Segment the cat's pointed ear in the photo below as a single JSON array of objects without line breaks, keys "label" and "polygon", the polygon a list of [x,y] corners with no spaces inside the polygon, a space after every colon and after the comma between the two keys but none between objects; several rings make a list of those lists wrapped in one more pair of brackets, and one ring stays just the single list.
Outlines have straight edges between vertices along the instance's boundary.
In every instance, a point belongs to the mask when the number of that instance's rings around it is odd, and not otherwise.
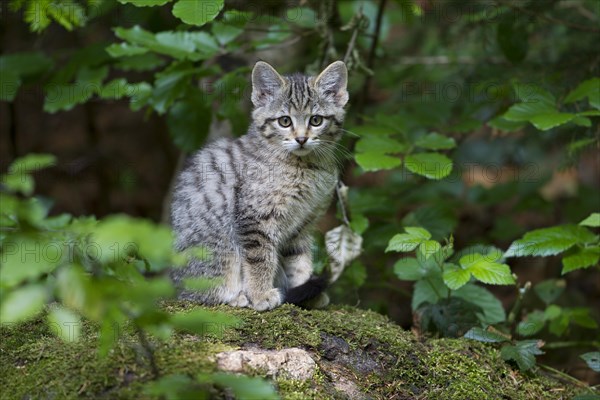
[{"label": "cat's pointed ear", "polygon": [[345,63],[341,61],[336,61],[329,65],[315,80],[315,87],[317,91],[321,96],[334,102],[338,107],[342,107],[347,103],[349,96],[347,90],[348,73]]},{"label": "cat's pointed ear", "polygon": [[284,80],[270,64],[259,60],[255,65],[252,72],[252,91],[251,100],[255,107],[261,107],[272,101],[277,91],[284,86],[285,82]]}]

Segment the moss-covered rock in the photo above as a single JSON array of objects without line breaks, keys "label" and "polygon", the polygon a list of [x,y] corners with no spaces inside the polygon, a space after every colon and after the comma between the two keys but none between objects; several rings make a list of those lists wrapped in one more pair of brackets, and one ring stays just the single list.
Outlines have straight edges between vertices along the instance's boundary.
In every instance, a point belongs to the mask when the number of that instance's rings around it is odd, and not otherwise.
[{"label": "moss-covered rock", "polygon": [[[213,334],[202,336],[178,334],[165,342],[154,340],[156,365],[161,374],[187,374],[193,376],[200,372],[210,373],[216,370],[216,353],[244,348],[281,349],[295,347],[307,350],[318,364],[313,378],[306,381],[294,381],[281,376],[275,378],[275,384],[283,399],[374,398],[417,399],[564,399],[572,397],[575,388],[548,377],[522,374],[504,363],[495,347],[467,340],[446,339],[421,341],[377,313],[349,307],[333,307],[323,310],[304,310],[288,304],[269,312],[259,313],[249,309],[213,308],[235,315],[243,322],[237,327],[224,329],[219,337]],[[38,320],[13,328],[2,328],[0,350],[2,398],[20,399],[29,398],[59,399],[80,398],[141,398],[145,384],[153,379],[152,369],[136,341],[125,328],[117,345],[104,358],[98,357],[96,332],[85,326],[81,339],[75,343],[64,343],[50,332],[43,321]],[[191,309],[198,306],[181,303],[165,305],[170,312]]]}]

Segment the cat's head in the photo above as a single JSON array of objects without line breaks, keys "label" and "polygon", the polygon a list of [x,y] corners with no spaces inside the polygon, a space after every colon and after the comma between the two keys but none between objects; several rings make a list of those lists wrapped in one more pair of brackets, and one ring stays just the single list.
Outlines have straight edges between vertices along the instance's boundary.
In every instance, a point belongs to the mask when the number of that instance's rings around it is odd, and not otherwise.
[{"label": "cat's head", "polygon": [[252,100],[254,107],[252,117],[259,134],[272,143],[279,146],[288,153],[303,156],[313,152],[319,153],[318,147],[329,147],[341,137],[341,125],[345,114],[344,107],[348,101],[347,82],[347,68],[341,60],[331,64],[316,77],[311,77],[300,74],[282,76],[266,62],[258,61],[252,71]]}]

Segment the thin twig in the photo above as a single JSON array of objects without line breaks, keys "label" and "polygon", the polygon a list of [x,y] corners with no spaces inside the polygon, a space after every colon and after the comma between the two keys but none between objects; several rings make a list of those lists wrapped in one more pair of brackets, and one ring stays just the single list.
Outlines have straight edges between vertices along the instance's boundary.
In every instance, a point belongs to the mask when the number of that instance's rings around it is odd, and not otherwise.
[{"label": "thin twig", "polygon": [[[378,46],[381,30],[383,15],[387,0],[381,0],[379,6],[376,19],[376,23],[374,35],[369,52],[367,62],[367,67],[370,71],[373,69],[377,46]],[[370,85],[372,77],[370,75],[367,76],[363,85],[361,96],[358,103],[357,107],[359,114],[363,111],[368,95],[368,89]]]},{"label": "thin twig", "polygon": [[156,362],[152,348],[144,332],[140,327],[136,327],[137,335],[149,361],[154,380],[158,378],[160,374]]},{"label": "thin twig", "polygon": [[586,387],[587,389],[588,385],[587,384],[568,374],[544,364],[538,364],[541,368],[545,369],[550,372],[566,380],[571,382],[577,386],[582,387]]},{"label": "thin twig", "polygon": [[350,226],[350,223],[347,214],[346,210],[346,206],[344,203],[344,198],[341,194],[340,189],[343,184],[341,180],[338,180],[338,182],[336,186],[336,193],[339,201],[340,207],[342,214],[343,222],[344,222],[346,226]]},{"label": "thin twig", "polygon": [[356,41],[360,27],[360,20],[362,19],[363,15],[363,10],[362,3],[357,14],[358,15],[357,19],[358,21],[355,26],[345,54],[344,59],[343,58],[344,63],[348,63],[348,62],[353,51],[356,43]]},{"label": "thin twig", "polygon": [[568,27],[574,29],[582,31],[589,32],[599,33],[600,29],[590,26],[579,25],[574,23],[538,13],[534,11],[515,5],[509,2],[502,2],[502,4],[512,9],[534,17],[538,18],[547,22],[557,23]]}]

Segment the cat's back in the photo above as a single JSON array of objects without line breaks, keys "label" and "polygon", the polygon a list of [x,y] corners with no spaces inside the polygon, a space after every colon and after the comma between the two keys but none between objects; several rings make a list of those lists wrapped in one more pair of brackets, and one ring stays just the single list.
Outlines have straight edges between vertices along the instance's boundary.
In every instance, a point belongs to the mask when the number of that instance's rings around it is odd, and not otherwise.
[{"label": "cat's back", "polygon": [[195,153],[188,157],[174,187],[171,209],[171,221],[176,234],[178,247],[183,247],[192,242],[205,241],[205,237],[212,236],[226,227],[231,226],[231,219],[233,203],[233,191],[237,181],[236,169],[238,164],[233,149],[235,141],[228,139],[220,139],[207,145]]}]

